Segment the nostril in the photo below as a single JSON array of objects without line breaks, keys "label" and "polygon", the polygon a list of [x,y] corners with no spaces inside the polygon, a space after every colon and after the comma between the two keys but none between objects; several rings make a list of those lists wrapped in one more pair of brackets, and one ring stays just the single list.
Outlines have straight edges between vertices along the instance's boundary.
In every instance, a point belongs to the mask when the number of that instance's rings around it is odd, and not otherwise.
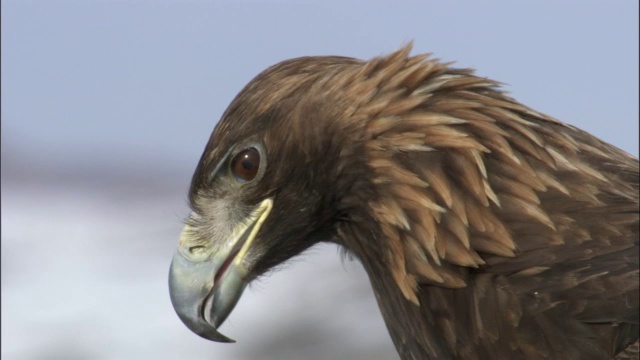
[{"label": "nostril", "polygon": [[196,245],[198,246],[193,246],[188,248],[189,253],[194,256],[200,256],[205,254],[206,253],[206,249],[205,247],[201,245]]}]

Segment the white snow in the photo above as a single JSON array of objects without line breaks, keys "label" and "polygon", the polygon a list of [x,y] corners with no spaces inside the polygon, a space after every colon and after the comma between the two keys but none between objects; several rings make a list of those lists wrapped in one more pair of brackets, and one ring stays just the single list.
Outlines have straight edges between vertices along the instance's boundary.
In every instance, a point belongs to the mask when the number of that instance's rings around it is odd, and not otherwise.
[{"label": "white snow", "polygon": [[202,339],[188,330],[176,316],[169,300],[167,281],[168,269],[181,227],[181,219],[187,212],[183,195],[187,189],[177,185],[164,187],[165,191],[147,191],[140,195],[125,184],[102,180],[79,185],[61,182],[22,182],[9,179],[2,183],[2,359],[335,359],[397,359],[364,271],[356,261],[342,263],[336,247],[332,245],[319,246],[266,279],[259,280],[246,291],[238,305],[222,328],[223,333],[237,340],[237,344],[219,344]]}]

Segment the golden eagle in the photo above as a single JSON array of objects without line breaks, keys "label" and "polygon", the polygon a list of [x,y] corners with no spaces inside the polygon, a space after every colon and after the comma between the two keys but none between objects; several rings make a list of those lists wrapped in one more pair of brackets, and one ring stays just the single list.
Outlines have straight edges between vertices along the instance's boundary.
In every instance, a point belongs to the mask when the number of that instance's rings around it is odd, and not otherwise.
[{"label": "golden eagle", "polygon": [[232,310],[248,282],[321,241],[339,244],[363,263],[390,334],[401,359],[607,359],[637,357],[639,325],[638,184],[639,160],[587,133],[524,106],[499,90],[499,83],[424,55],[410,56],[411,44],[389,55],[365,61],[344,57],[304,57],[281,62],[258,75],[236,96],[214,130],[195,171],[189,193],[191,211],[170,268],[169,282],[172,303],[181,320],[196,334],[213,341],[233,341],[216,331]]}]

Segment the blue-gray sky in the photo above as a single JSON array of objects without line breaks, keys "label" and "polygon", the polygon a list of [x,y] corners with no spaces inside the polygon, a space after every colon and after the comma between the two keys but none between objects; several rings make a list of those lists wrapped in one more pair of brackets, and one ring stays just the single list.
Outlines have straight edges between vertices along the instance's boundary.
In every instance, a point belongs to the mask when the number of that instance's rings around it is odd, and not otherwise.
[{"label": "blue-gray sky", "polygon": [[511,95],[528,106],[583,129],[637,156],[638,148],[638,0],[509,1],[256,1],[98,0],[92,1],[2,0],[2,108],[2,357],[14,359],[177,359],[317,359],[338,358],[361,359],[390,358],[395,354],[362,269],[352,264],[344,271],[334,248],[323,247],[248,290],[222,330],[239,341],[236,345],[216,344],[198,338],[179,322],[169,302],[166,276],[186,209],[185,195],[191,174],[213,127],[233,97],[257,73],[280,60],[305,55],[343,55],[365,59],[392,51],[414,39],[414,54],[427,52],[502,82]]},{"label": "blue-gray sky", "polygon": [[265,67],[287,58],[306,55],[332,54],[368,58],[391,51],[412,38],[415,42],[414,53],[431,52],[445,61],[456,61],[459,66],[476,68],[479,74],[507,83],[507,89],[521,102],[584,129],[637,155],[638,105],[638,1],[554,1],[348,2],[332,1],[313,3],[266,1],[213,2],[209,1],[8,1],[2,2],[2,153],[20,151],[55,162],[73,160],[119,162],[146,160],[158,166],[187,162],[186,167],[192,167],[217,119],[241,87]]}]

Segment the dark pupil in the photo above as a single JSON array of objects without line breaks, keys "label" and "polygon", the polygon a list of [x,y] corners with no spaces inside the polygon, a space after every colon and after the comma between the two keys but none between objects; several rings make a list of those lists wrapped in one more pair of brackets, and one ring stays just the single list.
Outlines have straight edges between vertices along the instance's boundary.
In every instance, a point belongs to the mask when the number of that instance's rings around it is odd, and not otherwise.
[{"label": "dark pupil", "polygon": [[259,169],[260,157],[259,153],[255,148],[250,148],[242,151],[235,156],[232,161],[231,166],[232,171],[234,176],[237,180],[242,182],[252,180],[257,175],[258,167]]},{"label": "dark pupil", "polygon": [[243,165],[244,169],[249,170],[253,168],[254,166],[254,165],[251,161],[251,160],[245,157],[245,158],[242,162],[242,167]]}]

